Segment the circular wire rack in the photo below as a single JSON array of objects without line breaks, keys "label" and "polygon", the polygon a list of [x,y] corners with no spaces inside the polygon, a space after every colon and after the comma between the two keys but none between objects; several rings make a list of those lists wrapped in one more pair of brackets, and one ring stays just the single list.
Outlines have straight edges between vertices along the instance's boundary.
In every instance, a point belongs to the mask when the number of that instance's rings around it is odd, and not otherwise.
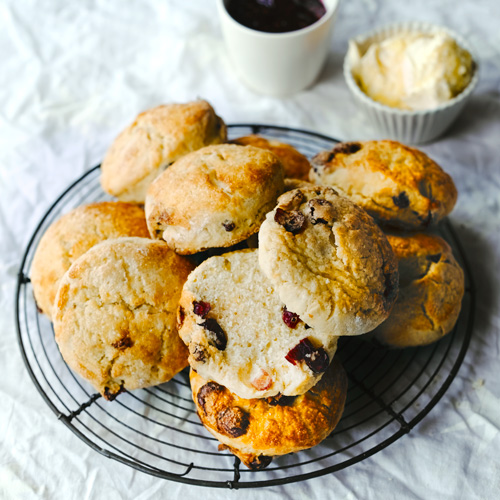
[{"label": "circular wire rack", "polygon": [[[166,384],[122,394],[112,402],[104,401],[87,382],[71,371],[62,358],[55,341],[51,322],[36,308],[29,277],[32,260],[41,237],[49,226],[63,214],[81,204],[111,199],[99,187],[100,166],[96,166],[83,175],[64,191],[45,214],[32,236],[22,260],[18,278],[16,309],[17,330],[22,355],[32,380],[45,401],[61,421],[82,440],[99,453],[154,476],[185,483],[213,487],[240,488],[271,486],[304,480],[338,471],[373,455],[406,434],[427,415],[445,393],[459,369],[469,345],[473,327],[475,306],[475,291],[469,265],[455,230],[449,221],[442,223],[437,230],[450,244],[465,273],[466,286],[460,317],[451,333],[430,346],[400,350],[386,349],[359,337],[341,338],[336,356],[340,357],[350,380],[344,414],[339,424],[327,439],[312,449],[276,458],[265,470],[255,471],[240,466],[240,460],[227,451],[218,451],[218,442],[200,423],[192,400],[187,369]],[[229,139],[253,133],[291,144],[308,157],[333,146],[337,141],[324,135],[291,128],[262,125],[237,124],[228,126]]]}]

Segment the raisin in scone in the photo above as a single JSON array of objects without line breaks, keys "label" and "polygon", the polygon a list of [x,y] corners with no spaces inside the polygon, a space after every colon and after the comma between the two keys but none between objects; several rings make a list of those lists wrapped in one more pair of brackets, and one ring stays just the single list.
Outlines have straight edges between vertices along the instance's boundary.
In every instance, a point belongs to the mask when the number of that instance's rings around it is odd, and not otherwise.
[{"label": "raisin in scone", "polygon": [[334,359],[327,371],[318,383],[305,394],[297,396],[282,396],[264,399],[242,399],[216,382],[206,380],[192,370],[190,378],[194,401],[200,418],[205,427],[249,468],[255,470],[262,469],[268,465],[274,457],[310,448],[318,444],[330,434],[339,422],[343,411],[347,392],[347,376],[339,361]]},{"label": "raisin in scone", "polygon": [[277,198],[284,191],[283,168],[278,158],[270,152],[255,147],[225,144],[206,147],[185,156],[173,164],[152,183],[147,193],[145,208],[147,221],[151,236],[155,238],[162,238],[179,254],[192,254],[211,248],[228,247],[246,239],[257,232],[267,212],[273,208]]},{"label": "raisin in scone", "polygon": [[259,261],[261,269],[274,286],[282,302],[317,332],[328,332],[334,335],[356,335],[368,332],[388,317],[397,295],[398,280],[397,263],[386,237],[373,220],[365,211],[346,198],[341,196],[331,187],[302,188],[285,193],[279,198],[277,208],[268,214],[259,232]]},{"label": "raisin in scone", "polygon": [[381,141],[351,142],[338,144],[329,151],[324,151],[316,155],[311,161],[310,179],[314,184],[331,186],[362,207],[380,223],[409,230],[416,230],[425,228],[437,222],[451,212],[456,202],[457,192],[451,177],[443,171],[439,165],[422,152],[394,141],[385,140]]},{"label": "raisin in scone", "polygon": [[309,171],[311,167],[309,160],[301,153],[297,149],[290,145],[273,139],[267,139],[261,136],[252,134],[252,135],[245,136],[232,140],[231,143],[242,145],[249,145],[268,150],[275,154],[281,161],[283,165],[285,178],[308,180],[309,175]]},{"label": "raisin in scone", "polygon": [[191,273],[183,288],[178,315],[179,334],[189,349],[189,364],[204,378],[217,382],[243,398],[261,398],[282,395],[297,395],[306,392],[320,379],[333,357],[336,350],[337,338],[335,332],[319,333],[304,322],[291,310],[286,309],[273,288],[258,267],[258,249],[247,249],[207,259]]},{"label": "raisin in scone", "polygon": [[144,210],[136,204],[121,202],[100,202],[80,206],[72,210],[50,225],[42,237],[34,255],[30,276],[36,302],[40,310],[52,319],[52,309],[59,283],[64,274],[75,260],[96,244],[107,239],[126,236],[149,237]]},{"label": "raisin in scone", "polygon": [[448,243],[439,236],[418,233],[416,234],[389,234],[388,239],[399,262],[399,296],[388,319],[380,325],[374,332],[375,337],[382,343],[394,347],[404,347],[426,345],[438,340],[451,331],[458,318],[464,291],[464,273],[455,259]]},{"label": "raisin in scone", "polygon": [[210,104],[203,100],[181,104],[167,104],[156,107],[139,114],[133,123],[124,130],[115,140],[109,149],[101,166],[101,183],[103,190],[124,201],[132,201],[143,203],[149,185],[168,165],[188,153],[208,145],[223,143],[227,137],[226,127],[222,119],[218,117]]},{"label": "raisin in scone", "polygon": [[163,242],[142,238],[120,238],[105,241],[93,247],[73,263],[62,279],[58,290],[54,307],[54,322],[55,338],[64,359],[73,370],[86,379],[107,399],[113,399],[119,392],[160,384],[169,380],[187,365],[187,349],[178,335],[176,324],[176,312],[182,287],[193,267],[189,260],[176,254]]}]

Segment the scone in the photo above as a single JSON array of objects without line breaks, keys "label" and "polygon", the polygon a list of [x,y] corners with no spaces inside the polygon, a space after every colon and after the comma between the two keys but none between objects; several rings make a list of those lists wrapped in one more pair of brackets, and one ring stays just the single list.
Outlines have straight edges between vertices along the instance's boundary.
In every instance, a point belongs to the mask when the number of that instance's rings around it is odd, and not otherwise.
[{"label": "scone", "polygon": [[398,280],[397,263],[386,237],[373,220],[364,210],[340,195],[332,187],[303,188],[287,192],[279,198],[277,208],[268,214],[259,232],[259,261],[261,269],[274,286],[284,304],[317,332],[327,332],[334,335],[356,335],[368,332],[388,317],[397,295]]},{"label": "scone", "polygon": [[332,359],[336,350],[337,338],[333,332],[319,334],[290,310],[286,309],[273,288],[261,272],[258,263],[258,249],[247,249],[207,259],[191,273],[183,288],[178,315],[179,334],[189,349],[189,363],[203,378],[217,382],[242,398],[260,398],[279,395],[301,395],[312,387],[321,377]]},{"label": "scone", "polygon": [[343,411],[347,392],[347,376],[339,361],[334,359],[328,370],[317,384],[303,395],[262,399],[244,399],[237,396],[224,387],[212,381],[207,381],[191,369],[190,378],[194,401],[200,418],[205,427],[249,468],[255,470],[261,469],[269,465],[273,457],[308,449],[318,444],[330,434],[339,422]]},{"label": "scone", "polygon": [[227,139],[226,127],[222,119],[216,115],[210,104],[202,99],[184,104],[169,104],[156,107],[139,114],[134,122],[123,131],[115,140],[108,151],[101,166],[101,184],[104,191],[124,201],[133,201],[143,204],[148,186],[157,176],[162,171],[173,162],[188,153],[208,145],[222,143]]},{"label": "scone", "polygon": [[418,233],[416,234],[389,234],[388,239],[398,260],[400,277],[399,296],[388,319],[379,326],[374,332],[375,337],[382,343],[394,347],[404,347],[426,345],[438,340],[451,331],[457,320],[461,307],[461,303],[464,292],[464,273],[453,256],[450,246],[440,236]]},{"label": "scone", "polygon": [[331,150],[319,153],[311,160],[312,166],[310,180],[315,184],[333,186],[339,193],[348,197],[363,208],[381,223],[409,230],[416,230],[425,228],[437,222],[451,212],[457,199],[457,192],[451,177],[423,152],[394,141],[375,141],[340,143]]},{"label": "scone", "polygon": [[242,146],[226,144],[206,147],[183,157],[172,165],[153,182],[148,190],[145,207],[147,221],[151,237],[162,238],[179,254],[193,254],[209,248],[228,247],[246,239],[257,232],[267,212],[273,208],[277,198],[284,190],[283,168],[277,157],[268,151],[250,146]]},{"label": "scone", "polygon": [[177,255],[163,242],[142,238],[120,238],[105,241],[95,246],[74,262],[62,279],[58,290],[54,307],[54,322],[55,338],[64,359],[72,369],[92,384],[106,399],[111,400],[122,391],[145,387],[166,382],[187,365],[187,350],[178,335],[176,324],[176,311],[182,287],[193,266],[187,259]]},{"label": "scone", "polygon": [[38,308],[50,318],[52,318],[52,309],[60,279],[75,260],[97,243],[110,238],[116,238],[126,236],[149,237],[144,210],[136,204],[121,202],[102,202],[79,206],[63,216],[52,224],[43,235],[36,250],[31,268],[31,281],[35,298]]},{"label": "scone", "polygon": [[249,145],[268,150],[275,154],[281,161],[283,165],[285,178],[308,180],[309,175],[309,171],[311,167],[309,160],[301,153],[297,149],[290,145],[273,139],[267,139],[261,136],[252,134],[252,135],[245,136],[232,140],[231,143],[242,145]]}]

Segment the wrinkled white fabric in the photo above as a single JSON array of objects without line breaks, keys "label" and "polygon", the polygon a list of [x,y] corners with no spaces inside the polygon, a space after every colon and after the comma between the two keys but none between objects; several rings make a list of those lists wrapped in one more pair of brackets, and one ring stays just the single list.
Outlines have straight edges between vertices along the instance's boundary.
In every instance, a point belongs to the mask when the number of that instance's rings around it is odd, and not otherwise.
[{"label": "wrinkled white fabric", "polygon": [[[284,100],[255,95],[238,81],[225,54],[214,3],[206,0],[81,0],[75,3],[61,0],[2,0],[0,10],[0,335],[0,499],[190,499],[249,498],[422,499],[496,499],[500,488],[500,300],[500,100],[500,6],[497,0],[400,2],[396,0],[350,0],[341,3],[328,62],[316,86]],[[286,486],[234,492],[190,486],[155,478],[108,459],[89,448],[57,420],[38,393],[22,363],[14,323],[14,294],[20,259],[39,220],[58,195],[85,170],[99,163],[113,138],[140,111],[164,102],[183,102],[199,97],[207,98],[226,122],[266,123],[308,129],[342,139],[362,139],[379,137],[354,105],[342,77],[342,60],[350,37],[397,20],[421,20],[449,26],[469,40],[479,55],[481,81],[463,115],[443,138],[422,147],[453,176],[460,195],[452,218],[470,258],[477,287],[477,315],[472,342],[460,372],[440,402],[418,426],[386,449],[356,465],[327,476]]]}]

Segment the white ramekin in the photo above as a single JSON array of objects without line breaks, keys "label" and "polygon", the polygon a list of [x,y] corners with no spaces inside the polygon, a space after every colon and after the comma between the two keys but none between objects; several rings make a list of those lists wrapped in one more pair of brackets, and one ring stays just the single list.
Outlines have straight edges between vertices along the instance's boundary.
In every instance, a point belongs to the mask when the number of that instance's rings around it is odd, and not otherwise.
[{"label": "white ramekin", "polygon": [[355,100],[369,118],[373,125],[387,138],[410,144],[417,144],[431,141],[444,133],[461,112],[471,95],[479,80],[478,59],[468,43],[460,35],[445,27],[419,22],[406,22],[391,25],[354,38],[353,41],[360,47],[362,52],[366,51],[370,44],[383,40],[390,36],[400,33],[417,31],[425,33],[446,32],[463,48],[470,52],[474,62],[474,74],[469,84],[462,92],[452,99],[432,109],[412,111],[389,107],[370,98],[359,87],[352,74],[352,62],[348,52],[344,60],[344,76],[347,84]]}]

